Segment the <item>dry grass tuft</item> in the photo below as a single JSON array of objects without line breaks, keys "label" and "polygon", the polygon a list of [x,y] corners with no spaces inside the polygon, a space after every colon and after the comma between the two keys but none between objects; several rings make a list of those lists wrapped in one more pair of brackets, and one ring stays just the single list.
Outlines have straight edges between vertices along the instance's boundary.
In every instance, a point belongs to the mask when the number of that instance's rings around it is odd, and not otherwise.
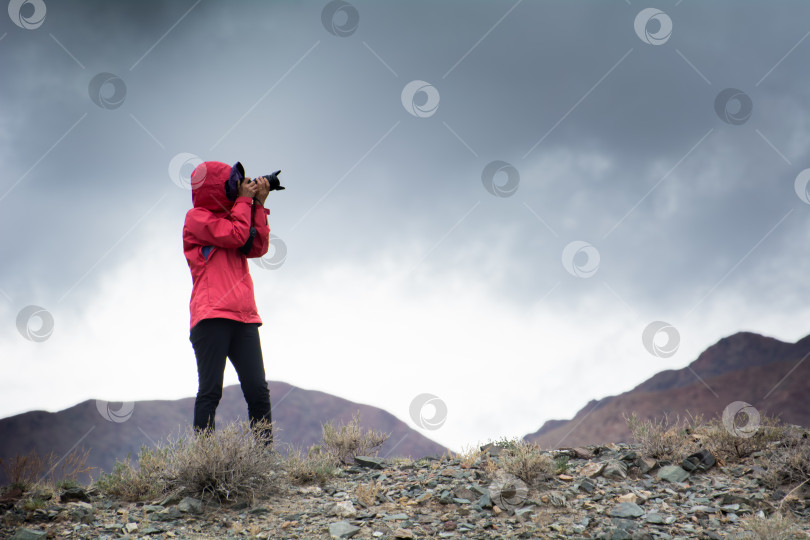
[{"label": "dry grass tuft", "polygon": [[364,433],[359,424],[360,420],[359,410],[353,419],[347,424],[341,424],[336,428],[331,421],[322,425],[323,441],[323,451],[332,456],[336,462],[346,465],[353,464],[355,456],[376,454],[378,450],[391,435],[370,430]]},{"label": "dry grass tuft", "polygon": [[279,458],[265,450],[270,440],[269,430],[271,425],[266,422],[256,423],[253,429],[247,421],[230,423],[220,430],[197,433],[189,425],[181,437],[155,448],[142,447],[139,454],[137,469],[131,465],[129,459],[116,463],[112,472],[101,477],[96,485],[107,494],[129,500],[140,500],[173,491],[204,498],[209,495],[221,501],[245,495],[254,498],[257,492],[265,491],[272,486],[274,474],[279,467]]},{"label": "dry grass tuft", "polygon": [[544,479],[552,476],[555,472],[557,465],[551,457],[543,453],[538,445],[521,440],[504,449],[500,456],[500,461],[507,472],[523,480],[528,486],[532,486],[536,479]]},{"label": "dry grass tuft", "polygon": [[474,445],[469,447],[462,446],[461,451],[457,457],[460,461],[460,466],[465,469],[471,468],[478,459],[481,458],[484,453],[481,449],[481,445]]},{"label": "dry grass tuft", "polygon": [[[143,446],[139,454],[139,467],[132,465],[130,455],[123,461],[116,461],[110,474],[102,474],[99,478],[94,485],[107,495],[127,501],[138,501],[159,496],[165,491],[165,482],[161,482],[161,474],[164,464],[163,460],[156,457],[155,452]],[[158,470],[154,469],[154,464],[158,464]]]},{"label": "dry grass tuft", "polygon": [[702,422],[702,417],[688,415],[682,420],[679,415],[673,420],[666,414],[656,419],[640,419],[633,413],[629,416],[624,416],[628,427],[634,440],[640,447],[642,454],[656,459],[673,461],[681,459],[692,452],[697,446],[691,435]]},{"label": "dry grass tuft", "polygon": [[375,480],[373,480],[367,484],[359,484],[355,490],[355,495],[359,503],[366,507],[370,507],[376,504],[376,498],[379,492],[379,486]]},{"label": "dry grass tuft", "polygon": [[809,537],[805,534],[802,534],[796,519],[790,514],[784,515],[777,512],[765,518],[754,515],[748,516],[741,520],[741,524],[745,532],[753,533],[754,540],[789,540]]},{"label": "dry grass tuft", "polygon": [[302,448],[290,447],[287,453],[287,458],[284,466],[289,480],[295,484],[306,484],[314,482],[320,484],[324,484],[336,474],[338,465],[333,456],[322,451],[321,447],[317,445],[312,445],[307,451],[304,457]]},{"label": "dry grass tuft", "polygon": [[708,450],[719,460],[725,463],[733,463],[745,458],[758,451],[765,450],[771,444],[784,438],[788,433],[787,426],[781,425],[777,418],[762,416],[758,429],[750,436],[746,437],[733,434],[723,423],[721,419],[714,419],[697,428],[696,432],[704,447]]},{"label": "dry grass tuft", "polygon": [[9,483],[9,488],[19,488],[23,493],[35,487],[54,489],[58,487],[68,487],[76,485],[79,477],[92,471],[96,468],[86,466],[86,461],[90,451],[82,447],[73,450],[61,458],[52,451],[46,456],[40,456],[34,449],[25,455],[16,455],[7,462],[0,458],[0,466],[3,470]]}]

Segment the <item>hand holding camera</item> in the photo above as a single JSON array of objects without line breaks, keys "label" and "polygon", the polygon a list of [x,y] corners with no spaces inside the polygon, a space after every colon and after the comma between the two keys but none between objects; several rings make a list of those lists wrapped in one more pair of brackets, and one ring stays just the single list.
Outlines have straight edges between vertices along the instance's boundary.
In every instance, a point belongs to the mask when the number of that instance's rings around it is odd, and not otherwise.
[{"label": "hand holding camera", "polygon": [[255,198],[259,190],[259,184],[253,179],[247,177],[239,183],[237,191],[237,196],[241,197],[245,196]]},{"label": "hand holding camera", "polygon": [[270,191],[277,190],[283,190],[286,188],[280,185],[279,177],[280,170],[268,175],[260,176],[256,178],[245,177],[238,187],[238,196],[249,196],[255,199],[263,205]]},{"label": "hand holding camera", "polygon": [[226,196],[230,201],[234,201],[237,196],[247,196],[254,199],[263,205],[270,191],[286,189],[280,183],[278,176],[281,172],[280,170],[276,171],[272,174],[260,176],[252,179],[244,175],[244,168],[239,161],[232,168],[230,176],[228,180],[225,184],[225,190]]}]

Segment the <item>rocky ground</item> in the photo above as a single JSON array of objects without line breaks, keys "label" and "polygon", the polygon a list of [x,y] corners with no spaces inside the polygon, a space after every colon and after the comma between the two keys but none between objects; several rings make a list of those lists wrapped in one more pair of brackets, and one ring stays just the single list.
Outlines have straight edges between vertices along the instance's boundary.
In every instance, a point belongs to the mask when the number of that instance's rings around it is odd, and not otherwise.
[{"label": "rocky ground", "polygon": [[[555,459],[568,459],[566,471],[527,486],[498,468],[500,447],[489,445],[485,453],[468,466],[455,458],[427,458],[413,462],[362,458],[357,465],[341,469],[339,475],[325,485],[296,486],[280,479],[274,492],[248,500],[221,504],[173,495],[157,501],[130,503],[105,497],[95,489],[75,488],[66,490],[35,506],[29,494],[18,499],[8,493],[2,505],[1,537],[19,539],[54,538],[322,538],[406,539],[413,538],[589,538],[622,539],[757,538],[746,531],[744,517],[753,515],[770,516],[789,488],[772,491],[762,486],[757,456],[726,468],[716,464],[706,471],[688,472],[681,467],[642,458],[634,446],[610,445],[550,452]],[[793,492],[790,504],[797,521],[795,538],[810,538],[810,490]]]}]

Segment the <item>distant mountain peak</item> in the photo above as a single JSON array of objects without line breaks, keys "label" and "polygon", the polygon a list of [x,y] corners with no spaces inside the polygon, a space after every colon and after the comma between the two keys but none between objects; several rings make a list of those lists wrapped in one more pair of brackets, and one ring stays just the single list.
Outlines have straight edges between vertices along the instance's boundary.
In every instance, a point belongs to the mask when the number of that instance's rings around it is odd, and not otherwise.
[{"label": "distant mountain peak", "polygon": [[752,332],[742,331],[721,339],[709,347],[685,368],[661,371],[629,391],[619,395],[591,401],[576,414],[572,420],[564,421],[556,420],[545,422],[539,430],[523,437],[544,446],[598,444],[627,441],[630,435],[623,416],[635,412],[640,418],[656,418],[665,413],[683,416],[687,413],[703,415],[706,419],[720,416],[727,405],[736,401],[744,401],[751,404],[764,414],[780,417],[782,421],[805,426],[810,425],[810,409],[806,405],[806,396],[810,387],[810,362],[802,361],[810,352],[810,334],[793,344]]}]

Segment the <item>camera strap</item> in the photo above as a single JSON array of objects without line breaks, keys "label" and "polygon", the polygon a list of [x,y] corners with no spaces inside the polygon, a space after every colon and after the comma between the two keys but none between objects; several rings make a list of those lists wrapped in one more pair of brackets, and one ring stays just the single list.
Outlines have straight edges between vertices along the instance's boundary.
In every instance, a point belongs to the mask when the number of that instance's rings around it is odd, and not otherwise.
[{"label": "camera strap", "polygon": [[249,232],[249,236],[244,245],[239,249],[243,254],[248,255],[252,247],[253,240],[257,233],[255,226],[255,209],[256,203],[254,199],[251,205],[251,222]]}]

